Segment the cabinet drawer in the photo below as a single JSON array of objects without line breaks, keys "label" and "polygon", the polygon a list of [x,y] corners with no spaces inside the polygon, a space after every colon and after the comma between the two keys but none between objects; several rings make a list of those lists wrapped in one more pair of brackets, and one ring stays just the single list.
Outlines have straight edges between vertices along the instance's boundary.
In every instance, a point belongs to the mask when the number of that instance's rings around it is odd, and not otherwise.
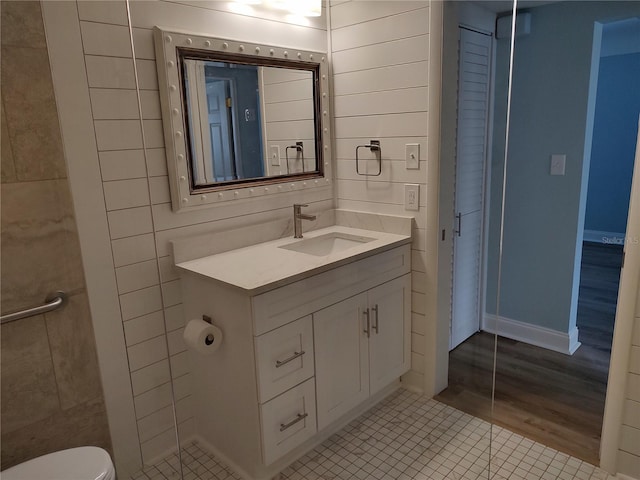
[{"label": "cabinet drawer", "polygon": [[269,465],[304,442],[317,432],[316,421],[315,384],[313,377],[300,385],[261,405],[262,433],[264,460],[264,465]]},{"label": "cabinet drawer", "polygon": [[256,366],[258,377],[259,402],[263,403],[314,375],[314,354],[312,320],[310,315],[255,338]]},{"label": "cabinet drawer", "polygon": [[353,262],[261,294],[252,298],[252,307],[254,314],[254,335],[260,335],[303,316],[307,315],[411,271],[411,254],[410,245],[406,244]]}]

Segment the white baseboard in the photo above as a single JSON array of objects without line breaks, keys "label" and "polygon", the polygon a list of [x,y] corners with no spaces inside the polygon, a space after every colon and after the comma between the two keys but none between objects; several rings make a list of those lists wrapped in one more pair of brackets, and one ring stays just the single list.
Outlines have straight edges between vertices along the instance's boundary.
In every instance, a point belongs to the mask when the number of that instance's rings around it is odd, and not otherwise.
[{"label": "white baseboard", "polygon": [[576,326],[568,333],[558,331],[522,322],[504,317],[499,318],[492,314],[485,314],[483,318],[482,329],[490,333],[496,333],[501,336],[569,355],[571,355],[579,348],[581,344],[578,340],[578,330]]},{"label": "white baseboard", "polygon": [[583,241],[598,243],[607,244],[623,245],[625,240],[625,233],[617,232],[612,232],[592,230],[584,230]]}]

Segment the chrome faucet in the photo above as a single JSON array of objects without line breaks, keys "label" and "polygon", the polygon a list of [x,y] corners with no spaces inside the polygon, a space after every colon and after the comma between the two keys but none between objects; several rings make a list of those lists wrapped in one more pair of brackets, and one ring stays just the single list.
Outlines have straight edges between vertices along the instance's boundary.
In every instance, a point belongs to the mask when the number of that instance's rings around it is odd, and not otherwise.
[{"label": "chrome faucet", "polygon": [[294,216],[294,238],[303,238],[302,231],[302,220],[311,220],[311,221],[316,219],[316,215],[303,214],[300,210],[304,207],[308,207],[308,204],[293,204]]}]

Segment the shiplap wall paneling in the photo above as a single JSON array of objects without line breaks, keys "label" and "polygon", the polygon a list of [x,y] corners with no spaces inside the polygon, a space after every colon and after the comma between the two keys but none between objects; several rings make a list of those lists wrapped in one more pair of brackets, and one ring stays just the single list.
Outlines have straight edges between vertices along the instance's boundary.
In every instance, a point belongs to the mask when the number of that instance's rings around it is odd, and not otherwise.
[{"label": "shiplap wall paneling", "polygon": [[640,478],[640,288],[638,292],[631,351],[629,362],[629,369],[627,377],[627,386],[618,457],[619,466],[617,470],[635,478]]},{"label": "shiplap wall paneling", "polygon": [[[426,193],[428,186],[427,169],[429,9],[429,2],[403,2],[350,1],[332,4],[330,11],[334,99],[336,175],[336,189],[339,208],[414,217],[412,255],[412,370],[406,377],[408,383],[419,388],[423,386],[426,322],[425,312],[426,274]],[[363,177],[356,174],[355,155],[356,146],[368,144],[371,139],[381,140],[382,172],[380,176]],[[404,183],[417,183],[420,187],[420,208],[416,213],[404,210]],[[418,143],[420,147],[419,170],[407,170],[405,164],[405,147],[406,143]],[[368,149],[359,149],[363,171],[370,172],[376,169],[374,156]]]},{"label": "shiplap wall paneling", "polygon": [[[226,230],[289,217],[292,203],[311,203],[313,212],[333,208],[333,189],[331,185],[305,192],[294,191],[266,198],[244,199],[207,209],[178,215],[171,211],[152,32],[154,25],[167,26],[234,39],[241,31],[244,41],[276,44],[317,51],[326,51],[326,30],[324,17],[312,20],[308,26],[287,23],[279,12],[248,9],[245,15],[229,11],[227,2],[204,1],[192,2],[130,2],[135,55],[142,108],[142,127],[138,112],[133,53],[131,48],[125,1],[77,2],[89,91],[112,248],[114,273],[117,283],[143,461],[149,463],[175,446],[170,383],[173,379],[177,402],[176,411],[180,433],[185,439],[196,430],[191,410],[191,378],[182,333],[184,326],[179,278],[171,256],[170,241],[176,238]],[[291,119],[299,128],[301,138],[313,139],[313,122],[304,117]],[[285,144],[288,140],[280,127],[269,128]],[[293,118],[301,105],[290,104]],[[147,153],[143,149],[143,130]]]},{"label": "shiplap wall paneling", "polygon": [[[266,128],[265,152],[266,156],[266,171],[268,175],[276,175],[315,170],[314,114],[313,93],[313,73],[273,68],[262,68],[262,90]],[[272,146],[278,146],[280,154],[279,165],[272,165],[271,158],[271,150]],[[303,141],[303,149],[300,153],[292,147],[299,141]]]}]

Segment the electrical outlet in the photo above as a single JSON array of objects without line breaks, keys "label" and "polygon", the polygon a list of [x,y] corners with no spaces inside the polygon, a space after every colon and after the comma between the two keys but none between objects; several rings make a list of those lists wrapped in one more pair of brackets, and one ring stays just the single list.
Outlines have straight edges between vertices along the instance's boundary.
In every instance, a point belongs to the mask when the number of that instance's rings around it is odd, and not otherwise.
[{"label": "electrical outlet", "polygon": [[279,145],[272,145],[270,148],[270,153],[271,165],[274,166],[280,166],[280,149]]},{"label": "electrical outlet", "polygon": [[406,169],[419,169],[419,156],[420,158],[419,149],[420,145],[416,143],[417,144],[405,144],[405,151]]},{"label": "electrical outlet", "polygon": [[419,184],[405,184],[405,210],[419,210]]}]

